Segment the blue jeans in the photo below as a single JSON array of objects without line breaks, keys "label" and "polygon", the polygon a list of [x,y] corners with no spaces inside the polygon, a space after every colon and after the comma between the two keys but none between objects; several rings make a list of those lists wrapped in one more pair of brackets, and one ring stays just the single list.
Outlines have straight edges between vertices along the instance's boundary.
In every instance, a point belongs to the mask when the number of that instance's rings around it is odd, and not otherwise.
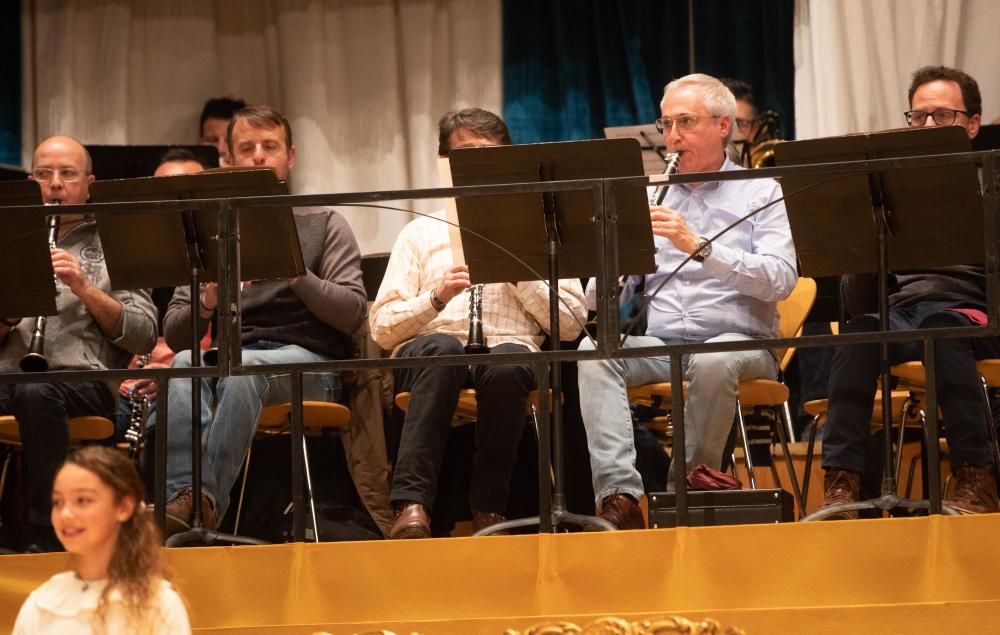
[{"label": "blue jeans", "polygon": [[[287,375],[248,375],[217,378],[203,378],[201,393],[202,458],[203,492],[213,500],[216,518],[223,519],[229,503],[229,494],[239,473],[247,448],[253,440],[262,406],[291,401],[291,386]],[[169,386],[169,410],[171,418],[168,430],[167,501],[191,486],[192,478],[191,410],[192,392],[190,378],[171,380]],[[328,361],[327,357],[307,350],[299,346],[263,341],[258,341],[243,347],[243,363],[249,365]],[[340,373],[311,373],[303,376],[303,400],[334,401],[341,399]],[[174,356],[173,367],[190,367],[190,351],[183,351]],[[155,426],[155,411],[149,423]]]},{"label": "blue jeans", "polygon": [[[635,467],[636,455],[627,387],[670,380],[670,356],[579,361],[579,386],[582,416],[588,440],[595,496],[598,504],[611,494],[622,493],[638,498],[644,494],[640,475]],[[688,385],[684,411],[686,464],[688,471],[702,463],[720,470],[724,448],[734,422],[738,382],[744,379],[777,377],[777,363],[769,350],[740,351],[686,355],[683,365]],[[630,336],[625,343],[626,349],[662,345],[664,341],[652,336]],[[744,334],[723,334],[706,341],[714,342],[752,339]],[[585,339],[580,344],[580,350],[592,350],[591,340]],[[677,463],[673,462],[670,469],[671,482]],[[667,344],[681,343],[674,339]]]}]

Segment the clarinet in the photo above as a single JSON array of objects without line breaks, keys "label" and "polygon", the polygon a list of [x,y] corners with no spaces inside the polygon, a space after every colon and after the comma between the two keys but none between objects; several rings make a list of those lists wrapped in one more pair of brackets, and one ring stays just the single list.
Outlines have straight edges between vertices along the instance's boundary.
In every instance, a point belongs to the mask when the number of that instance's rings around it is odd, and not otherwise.
[{"label": "clarinet", "polygon": [[[32,329],[28,352],[20,359],[19,366],[23,372],[44,372],[48,370],[49,364],[44,354],[45,333],[47,321],[47,316],[37,316]],[[49,217],[48,244],[50,249],[56,249],[57,243],[59,221],[58,216],[54,214]],[[59,205],[58,201],[45,205]],[[54,281],[59,282],[57,276]]]},{"label": "clarinet", "polygon": [[483,331],[482,314],[483,316],[482,302],[483,284],[476,284],[469,287],[470,298],[469,303],[469,332],[468,341],[464,351],[468,354],[479,354],[488,353],[490,350],[486,343],[486,338]]},{"label": "clarinet", "polygon": [[[670,185],[669,182],[658,185],[650,197],[649,202],[650,206],[658,206],[662,204]],[[674,174],[677,169],[681,155],[680,151],[676,153],[668,154],[665,159],[666,165],[663,174],[668,176]]]},{"label": "clarinet", "polygon": [[[129,443],[128,455],[131,460],[137,461],[144,436],[143,424],[149,407],[149,398],[141,394],[133,387],[129,394],[130,406],[130,419],[129,426],[124,435],[125,439]],[[150,362],[151,354],[137,355],[136,367],[140,369]]]}]

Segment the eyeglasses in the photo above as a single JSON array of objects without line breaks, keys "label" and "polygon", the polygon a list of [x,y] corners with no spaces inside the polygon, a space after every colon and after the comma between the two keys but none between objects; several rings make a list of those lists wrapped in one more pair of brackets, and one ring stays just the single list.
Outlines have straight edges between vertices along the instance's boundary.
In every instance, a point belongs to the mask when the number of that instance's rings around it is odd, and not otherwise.
[{"label": "eyeglasses", "polygon": [[668,133],[673,127],[675,123],[680,131],[685,132],[689,132],[695,129],[701,119],[717,119],[721,116],[705,116],[683,115],[674,119],[667,117],[661,117],[655,121],[655,125],[658,132],[663,133]]},{"label": "eyeglasses", "polygon": [[72,183],[80,180],[86,173],[76,168],[62,168],[58,169],[46,168],[37,168],[32,170],[31,175],[35,181],[50,183],[57,173],[62,182]]},{"label": "eyeglasses", "polygon": [[914,127],[920,127],[924,126],[929,115],[934,121],[938,125],[950,125],[954,123],[959,113],[970,116],[968,111],[953,109],[946,109],[942,108],[931,112],[916,110],[908,111],[904,113],[909,126]]},{"label": "eyeglasses", "polygon": [[755,120],[752,120],[736,118],[735,121],[737,127],[741,132],[745,132],[749,131],[751,127]]}]

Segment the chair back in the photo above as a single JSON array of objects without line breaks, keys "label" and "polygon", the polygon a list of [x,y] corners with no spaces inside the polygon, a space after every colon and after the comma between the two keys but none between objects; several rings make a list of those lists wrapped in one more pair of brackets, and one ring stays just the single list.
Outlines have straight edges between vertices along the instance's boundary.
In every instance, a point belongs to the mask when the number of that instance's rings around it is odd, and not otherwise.
[{"label": "chair back", "polygon": [[[803,325],[815,301],[817,294],[817,285],[814,279],[806,277],[799,277],[797,284],[789,296],[777,304],[780,317],[779,337],[784,338],[796,337],[801,333]],[[783,373],[794,355],[794,348],[776,350],[780,361],[779,366]]]}]

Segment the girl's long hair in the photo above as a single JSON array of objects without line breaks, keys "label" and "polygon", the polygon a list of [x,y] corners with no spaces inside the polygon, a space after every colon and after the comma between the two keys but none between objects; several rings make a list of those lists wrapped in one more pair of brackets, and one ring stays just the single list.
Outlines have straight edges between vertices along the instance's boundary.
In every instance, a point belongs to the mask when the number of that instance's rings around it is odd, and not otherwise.
[{"label": "girl's long hair", "polygon": [[99,600],[96,610],[97,624],[104,624],[109,603],[109,594],[115,590],[120,591],[127,621],[132,628],[140,630],[143,625],[157,622],[161,612],[157,602],[160,582],[169,579],[170,573],[161,554],[161,535],[151,516],[145,509],[143,483],[134,465],[121,453],[111,448],[99,446],[86,446],[71,452],[64,463],[76,465],[97,475],[113,492],[117,504],[129,496],[136,502],[132,516],[122,524],[108,569],[108,582]]}]

